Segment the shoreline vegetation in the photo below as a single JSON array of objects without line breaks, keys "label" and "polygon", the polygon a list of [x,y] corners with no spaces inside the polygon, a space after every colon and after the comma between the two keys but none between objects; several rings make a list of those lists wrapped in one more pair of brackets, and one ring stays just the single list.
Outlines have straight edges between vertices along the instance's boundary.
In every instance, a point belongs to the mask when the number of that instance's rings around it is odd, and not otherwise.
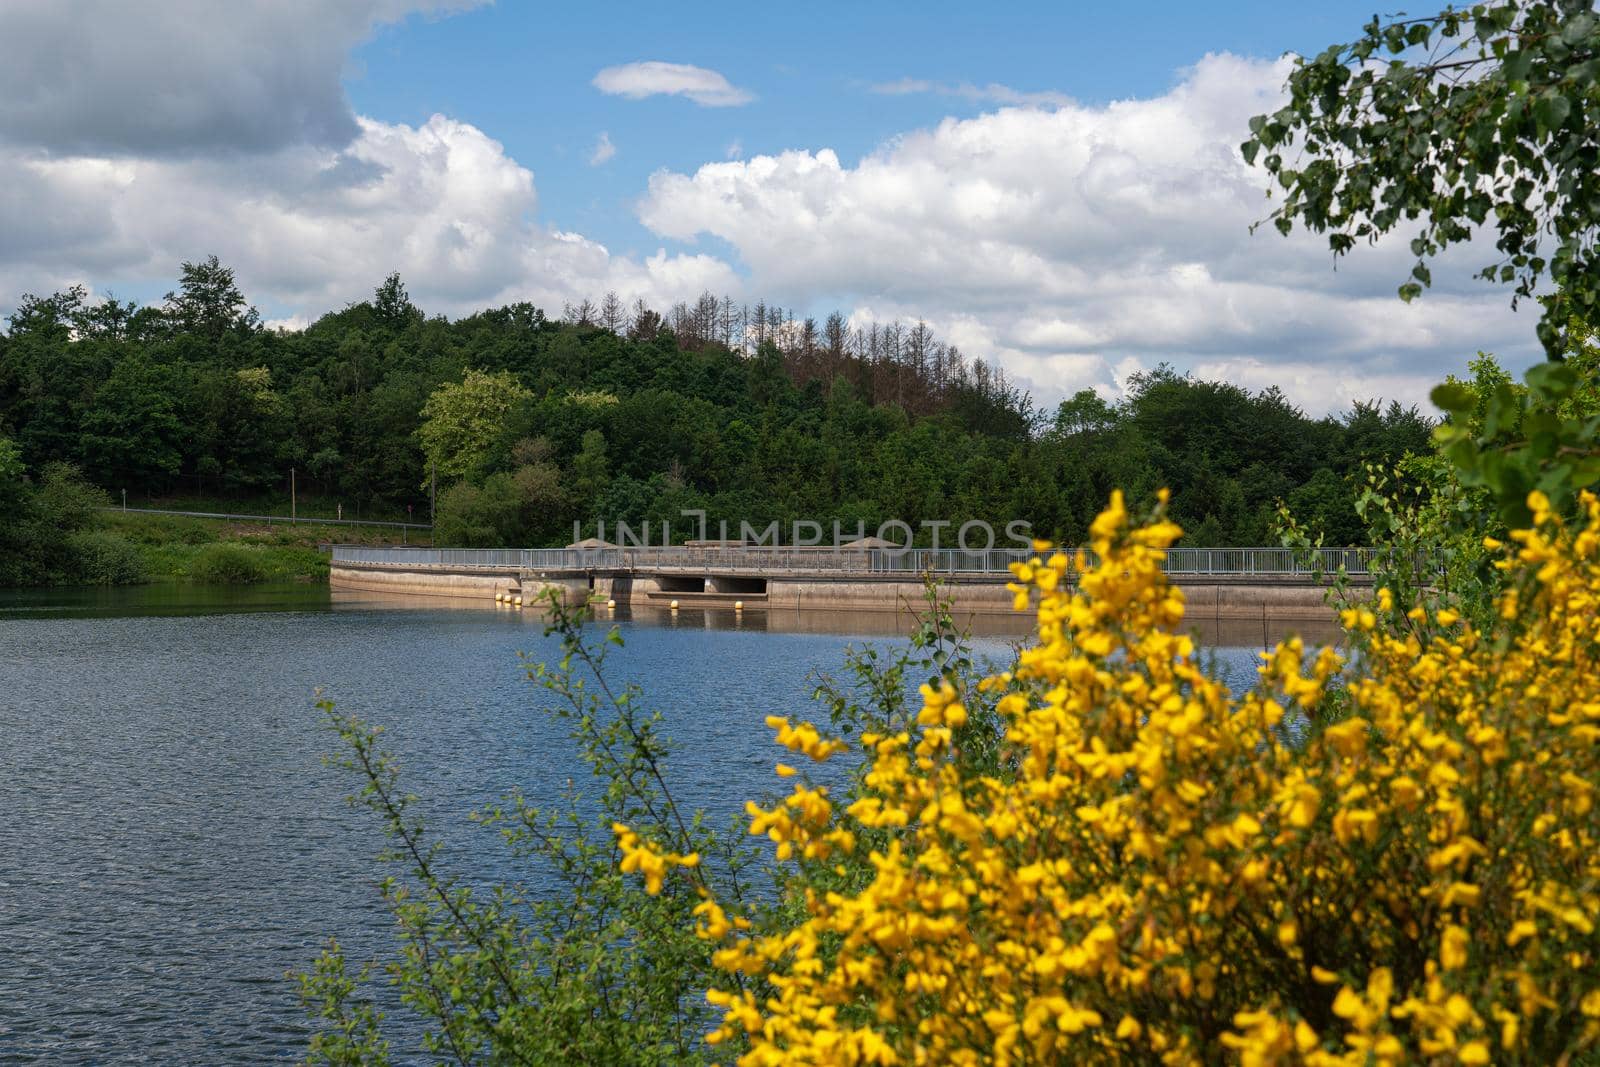
[{"label": "shoreline vegetation", "polygon": [[[35,481],[22,477],[15,447],[0,437],[0,504],[11,518],[0,531],[0,588],[136,585],[148,583],[194,583],[212,585],[248,585],[271,582],[327,583],[329,564],[323,546],[331,542],[362,544],[400,543],[428,532],[322,523],[314,519],[280,523],[126,511],[112,507],[106,495],[67,464],[50,464]],[[185,498],[178,501],[153,501],[155,505],[177,504],[183,510],[209,510],[238,505]]]},{"label": "shoreline vegetation", "polygon": [[401,542],[400,532],[302,521],[291,524],[146,514],[113,510],[99,513],[95,520],[102,531],[129,543],[140,556],[145,581],[183,581],[216,584],[248,584],[289,581],[325,584],[328,579],[328,556],[322,547],[330,542],[380,545]]},{"label": "shoreline vegetation", "polygon": [[[185,581],[218,584],[252,584],[256,582],[304,581],[322,583],[328,581],[328,556],[323,544],[402,544],[401,532],[368,526],[323,525],[310,519],[291,523],[242,522],[225,518],[199,518],[188,515],[153,515],[111,510],[95,515],[100,529],[133,544],[142,560],[147,581]],[[428,531],[410,531],[405,541],[414,543]]]}]

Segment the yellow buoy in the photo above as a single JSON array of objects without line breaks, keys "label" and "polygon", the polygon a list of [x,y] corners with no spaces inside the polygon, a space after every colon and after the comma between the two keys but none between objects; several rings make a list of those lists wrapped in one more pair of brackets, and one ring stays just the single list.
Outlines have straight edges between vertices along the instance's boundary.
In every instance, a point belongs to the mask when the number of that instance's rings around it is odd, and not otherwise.
[{"label": "yellow buoy", "polygon": [[614,609],[616,605],[615,599],[608,599],[605,606],[609,609]]},{"label": "yellow buoy", "polygon": [[519,607],[523,607],[523,598],[519,595],[514,598],[514,606]]},{"label": "yellow buoy", "polygon": [[677,610],[679,607],[679,600],[673,599],[669,605],[672,610]]},{"label": "yellow buoy", "polygon": [[505,594],[502,592],[497,592],[495,596],[495,601],[498,603],[503,602]]},{"label": "yellow buoy", "polygon": [[744,606],[742,600],[735,601],[734,607],[736,611],[742,611]]}]

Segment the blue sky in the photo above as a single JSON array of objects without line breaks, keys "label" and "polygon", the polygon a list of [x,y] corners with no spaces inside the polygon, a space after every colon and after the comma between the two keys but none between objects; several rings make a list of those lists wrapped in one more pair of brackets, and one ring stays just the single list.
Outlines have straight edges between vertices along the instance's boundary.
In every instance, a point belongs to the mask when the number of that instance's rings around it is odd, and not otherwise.
[{"label": "blue sky", "polygon": [[1264,176],[1237,153],[1251,115],[1279,106],[1290,51],[1311,52],[1359,34],[1369,3],[1085,4],[544,4],[439,0],[174,0],[135,6],[117,0],[6,0],[0,17],[0,315],[21,296],[83,283],[93,292],[159,302],[184,261],[218,254],[271,323],[291,328],[367,295],[388,272],[398,270],[425,311],[453,315],[524,300],[549,311],[608,292],[664,310],[707,291],[820,316],[837,307],[855,326],[921,320],[968,356],[998,363],[1046,405],[1085,387],[1115,398],[1133,373],[1162,364],[1258,389],[1274,384],[1314,414],[1373,398],[1423,403],[1430,385],[1483,348],[1516,368],[1537,358],[1530,316],[1510,313],[1507,293],[1470,280],[1493,252],[1469,249],[1435,264],[1433,290],[1409,306],[1393,295],[1411,268],[1403,235],[1334,263],[1318,236],[1249,232],[1268,210]]},{"label": "blue sky", "polygon": [[[358,113],[414,125],[439,112],[470,122],[505,144],[510,155],[535,172],[545,221],[604,241],[620,252],[649,253],[664,242],[638,224],[633,208],[651,171],[688,171],[737,147],[741,156],[829,146],[849,162],[905,131],[936,124],[946,116],[974,116],[995,105],[954,95],[874,92],[871,87],[913,78],[948,86],[1000,84],[1024,92],[1056,92],[1090,105],[1161,93],[1208,51],[1272,58],[1291,50],[1310,52],[1355,37],[1374,9],[1368,2],[1095,3],[936,3],[695,4],[627,3],[554,5],[505,2],[445,17],[416,16],[380,30],[354,53],[345,84]],[[634,100],[603,94],[590,81],[604,68],[653,58],[717,70],[756,98],[740,107],[700,107],[681,97],[660,96]],[[607,132],[617,154],[598,168],[589,161],[600,133]]]}]

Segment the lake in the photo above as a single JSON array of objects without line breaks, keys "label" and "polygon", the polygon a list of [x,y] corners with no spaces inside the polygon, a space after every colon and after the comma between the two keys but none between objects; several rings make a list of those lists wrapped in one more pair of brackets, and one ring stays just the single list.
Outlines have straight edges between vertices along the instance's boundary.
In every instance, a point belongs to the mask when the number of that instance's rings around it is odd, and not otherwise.
[{"label": "lake", "polygon": [[[374,887],[381,838],[374,818],[344,804],[354,780],[321,762],[337,744],[314,705],[317,691],[383,726],[452,861],[477,876],[502,874],[496,842],[466,824],[465,814],[515,787],[546,801],[586,773],[543,692],[524,679],[517,653],[548,658],[556,648],[534,612],[332,593],[325,587],[296,585],[222,589],[180,586],[0,594],[0,1061],[68,1063],[293,1061],[302,1053],[309,1032],[286,971],[307,966],[330,934],[342,939],[353,962],[384,952],[389,921]],[[681,798],[726,817],[776,787],[767,714],[823,716],[809,701],[814,672],[838,669],[847,645],[904,642],[904,616],[688,612],[618,616],[627,647],[615,652],[616,679],[640,681],[680,748],[666,769]],[[1217,655],[1217,669],[1235,685],[1249,684],[1260,645],[1260,623],[1200,634]],[[999,659],[1027,630],[1026,620],[1002,619],[977,644]]]}]

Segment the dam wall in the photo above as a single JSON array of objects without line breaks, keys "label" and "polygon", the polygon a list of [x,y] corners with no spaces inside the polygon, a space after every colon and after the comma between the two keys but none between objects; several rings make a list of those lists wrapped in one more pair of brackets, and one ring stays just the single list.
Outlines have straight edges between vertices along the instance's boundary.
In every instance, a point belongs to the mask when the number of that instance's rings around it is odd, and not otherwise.
[{"label": "dam wall", "polygon": [[493,601],[498,593],[523,596],[524,602],[530,604],[552,589],[558,590],[566,603],[583,603],[591,594],[588,576],[528,577],[513,573],[467,568],[432,567],[422,568],[336,563],[330,568],[329,583],[332,588],[412,596],[483,600]]},{"label": "dam wall", "polygon": [[[339,589],[427,597],[492,600],[498,595],[519,595],[530,605],[554,588],[568,604],[611,600],[626,606],[666,606],[675,600],[683,606],[730,606],[739,601],[748,609],[919,612],[927,605],[924,584],[908,575],[780,575],[624,572],[540,573],[433,565],[415,566],[337,562],[330,568],[330,585]],[[1209,575],[1173,577],[1185,596],[1187,617],[1192,620],[1295,619],[1330,619],[1334,611],[1326,601],[1327,586],[1312,579]],[[1013,598],[1002,575],[950,575],[942,577],[941,594],[962,614],[1012,614]]]}]

